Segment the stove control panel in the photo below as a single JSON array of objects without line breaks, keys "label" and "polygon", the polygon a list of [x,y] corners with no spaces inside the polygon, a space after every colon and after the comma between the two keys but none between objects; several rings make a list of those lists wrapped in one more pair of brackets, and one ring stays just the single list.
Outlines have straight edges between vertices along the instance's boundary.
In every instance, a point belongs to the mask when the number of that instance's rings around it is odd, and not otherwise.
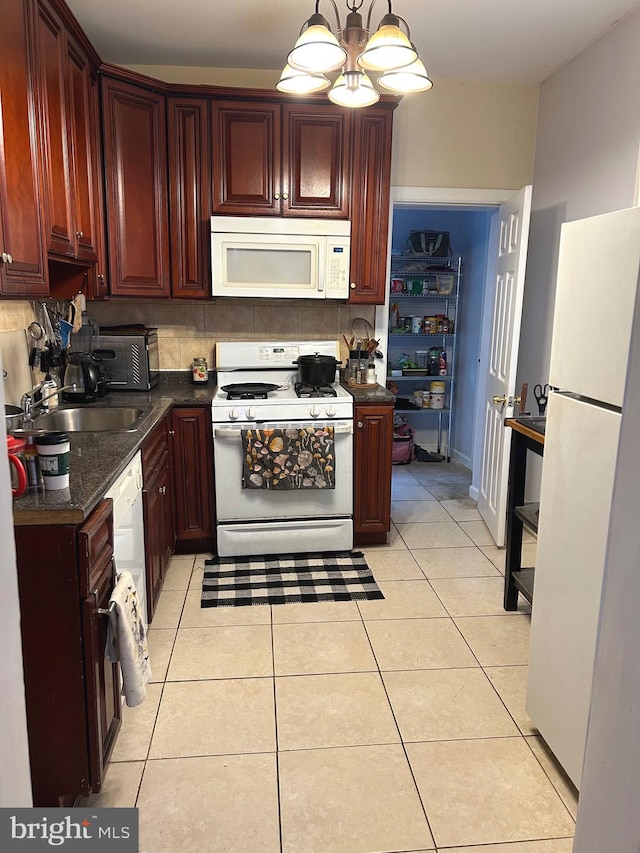
[{"label": "stove control panel", "polygon": [[300,351],[298,346],[293,346],[288,345],[284,346],[258,346],[258,360],[262,363],[266,362],[276,364],[289,364],[298,358]]}]

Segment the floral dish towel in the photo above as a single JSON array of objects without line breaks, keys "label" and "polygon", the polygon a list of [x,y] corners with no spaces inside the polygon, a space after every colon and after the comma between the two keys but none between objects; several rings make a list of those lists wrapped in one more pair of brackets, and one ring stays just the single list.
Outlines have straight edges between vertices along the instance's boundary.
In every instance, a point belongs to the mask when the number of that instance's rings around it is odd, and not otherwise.
[{"label": "floral dish towel", "polygon": [[242,430],[243,455],[243,488],[282,490],[305,489],[335,489],[335,451],[333,427],[316,428],[311,426],[302,428],[276,429],[252,429]]}]

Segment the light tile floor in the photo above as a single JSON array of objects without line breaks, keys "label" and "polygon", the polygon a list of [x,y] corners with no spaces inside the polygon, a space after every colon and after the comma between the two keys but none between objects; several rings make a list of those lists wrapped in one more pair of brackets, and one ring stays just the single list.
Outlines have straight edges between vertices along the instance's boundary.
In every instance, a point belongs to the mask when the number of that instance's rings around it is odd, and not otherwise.
[{"label": "light tile floor", "polygon": [[[393,470],[393,528],[386,546],[363,549],[386,599],[381,601],[242,608],[200,609],[199,596],[205,555],[173,558],[149,637],[154,678],[142,707],[124,710],[123,726],[101,794],[87,801],[96,806],[139,806],[142,853],[360,853],[448,851],[476,853],[570,853],[578,798],[525,712],[530,610],[524,601],[517,612],[506,614],[502,607],[504,550],[496,548],[468,492],[469,474],[462,466],[415,462]],[[522,547],[528,561],[535,558],[535,540],[529,536]]]}]

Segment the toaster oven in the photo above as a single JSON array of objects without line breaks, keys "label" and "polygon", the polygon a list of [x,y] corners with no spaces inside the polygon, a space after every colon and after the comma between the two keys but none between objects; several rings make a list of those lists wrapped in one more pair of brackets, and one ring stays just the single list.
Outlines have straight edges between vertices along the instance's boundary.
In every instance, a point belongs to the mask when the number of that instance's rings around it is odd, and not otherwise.
[{"label": "toaster oven", "polygon": [[108,387],[114,390],[149,390],[157,384],[160,378],[157,328],[147,328],[140,326],[105,327],[98,336],[98,344],[92,352],[103,363]]}]

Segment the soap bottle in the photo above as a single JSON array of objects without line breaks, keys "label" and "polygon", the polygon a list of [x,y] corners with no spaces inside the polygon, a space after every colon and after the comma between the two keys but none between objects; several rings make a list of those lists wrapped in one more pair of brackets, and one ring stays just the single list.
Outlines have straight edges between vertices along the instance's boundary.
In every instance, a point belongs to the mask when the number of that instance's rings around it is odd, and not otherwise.
[{"label": "soap bottle", "polygon": [[43,411],[48,411],[57,407],[59,403],[58,390],[58,384],[48,371],[47,373],[41,387],[43,403],[42,404]]}]

